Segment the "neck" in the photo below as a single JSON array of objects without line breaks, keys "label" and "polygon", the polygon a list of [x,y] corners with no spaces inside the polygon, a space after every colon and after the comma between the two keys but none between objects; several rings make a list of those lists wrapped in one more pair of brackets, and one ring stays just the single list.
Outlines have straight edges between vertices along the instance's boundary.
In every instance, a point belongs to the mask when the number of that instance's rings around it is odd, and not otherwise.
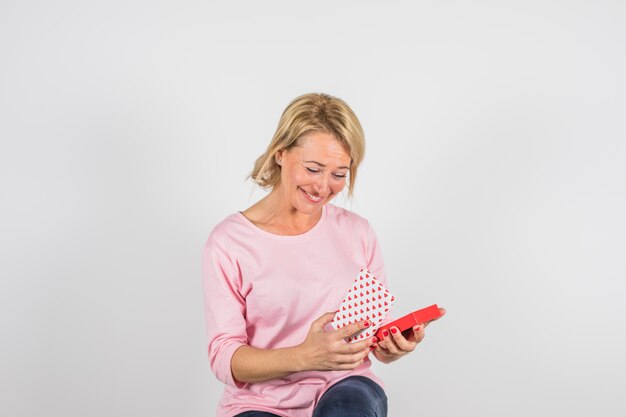
[{"label": "neck", "polygon": [[262,200],[264,211],[268,217],[268,223],[288,228],[292,230],[307,230],[314,226],[321,218],[322,211],[321,207],[317,210],[307,213],[300,211],[293,206],[292,202],[288,199],[287,194],[281,185],[278,185]]}]

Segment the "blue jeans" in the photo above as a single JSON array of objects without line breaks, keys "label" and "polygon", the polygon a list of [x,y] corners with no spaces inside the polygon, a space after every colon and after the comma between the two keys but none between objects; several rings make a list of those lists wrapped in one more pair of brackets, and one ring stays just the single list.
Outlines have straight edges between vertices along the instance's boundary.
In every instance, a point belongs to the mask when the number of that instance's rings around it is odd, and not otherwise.
[{"label": "blue jeans", "polygon": [[[359,376],[350,376],[331,386],[320,399],[313,412],[313,417],[387,417],[387,397],[383,389],[376,383],[367,377]],[[258,411],[247,411],[236,416],[237,417],[276,417],[276,415],[271,413]]]}]

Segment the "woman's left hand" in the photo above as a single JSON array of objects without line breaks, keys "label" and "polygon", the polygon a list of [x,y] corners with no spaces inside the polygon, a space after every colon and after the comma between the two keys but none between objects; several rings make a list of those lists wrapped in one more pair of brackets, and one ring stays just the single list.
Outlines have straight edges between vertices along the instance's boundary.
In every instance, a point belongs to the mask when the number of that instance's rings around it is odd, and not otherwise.
[{"label": "woman's left hand", "polygon": [[[373,346],[372,352],[377,359],[384,363],[389,363],[395,361],[413,351],[416,347],[425,337],[425,328],[430,322],[414,326],[406,339],[396,327],[392,327],[385,337]],[[441,317],[445,314],[446,310],[440,307]]]}]

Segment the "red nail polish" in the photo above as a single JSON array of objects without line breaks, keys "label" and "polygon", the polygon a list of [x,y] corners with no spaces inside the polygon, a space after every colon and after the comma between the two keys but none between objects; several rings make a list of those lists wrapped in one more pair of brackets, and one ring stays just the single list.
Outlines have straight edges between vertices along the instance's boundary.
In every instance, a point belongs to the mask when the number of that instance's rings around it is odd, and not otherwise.
[{"label": "red nail polish", "polygon": [[372,340],[372,343],[376,343],[377,342],[377,338],[375,336]]},{"label": "red nail polish", "polygon": [[365,322],[364,325],[365,327],[369,327],[370,326],[369,322]]},{"label": "red nail polish", "polygon": [[395,334],[397,330],[396,328],[392,328],[391,331],[394,335]]},{"label": "red nail polish", "polygon": [[383,330],[383,336],[386,337],[387,337],[389,333],[388,332],[386,329],[384,332]]}]

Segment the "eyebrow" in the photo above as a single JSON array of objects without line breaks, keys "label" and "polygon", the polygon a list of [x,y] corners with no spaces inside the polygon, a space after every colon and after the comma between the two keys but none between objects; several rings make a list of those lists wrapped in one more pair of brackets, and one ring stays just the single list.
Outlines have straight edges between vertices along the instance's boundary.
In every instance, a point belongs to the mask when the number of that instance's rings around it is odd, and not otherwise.
[{"label": "eyebrow", "polygon": [[[310,163],[314,163],[322,167],[326,167],[327,166],[319,162],[311,160],[312,161],[302,161],[305,162]],[[349,167],[345,166],[341,166],[337,168],[340,169],[350,169]]]}]

